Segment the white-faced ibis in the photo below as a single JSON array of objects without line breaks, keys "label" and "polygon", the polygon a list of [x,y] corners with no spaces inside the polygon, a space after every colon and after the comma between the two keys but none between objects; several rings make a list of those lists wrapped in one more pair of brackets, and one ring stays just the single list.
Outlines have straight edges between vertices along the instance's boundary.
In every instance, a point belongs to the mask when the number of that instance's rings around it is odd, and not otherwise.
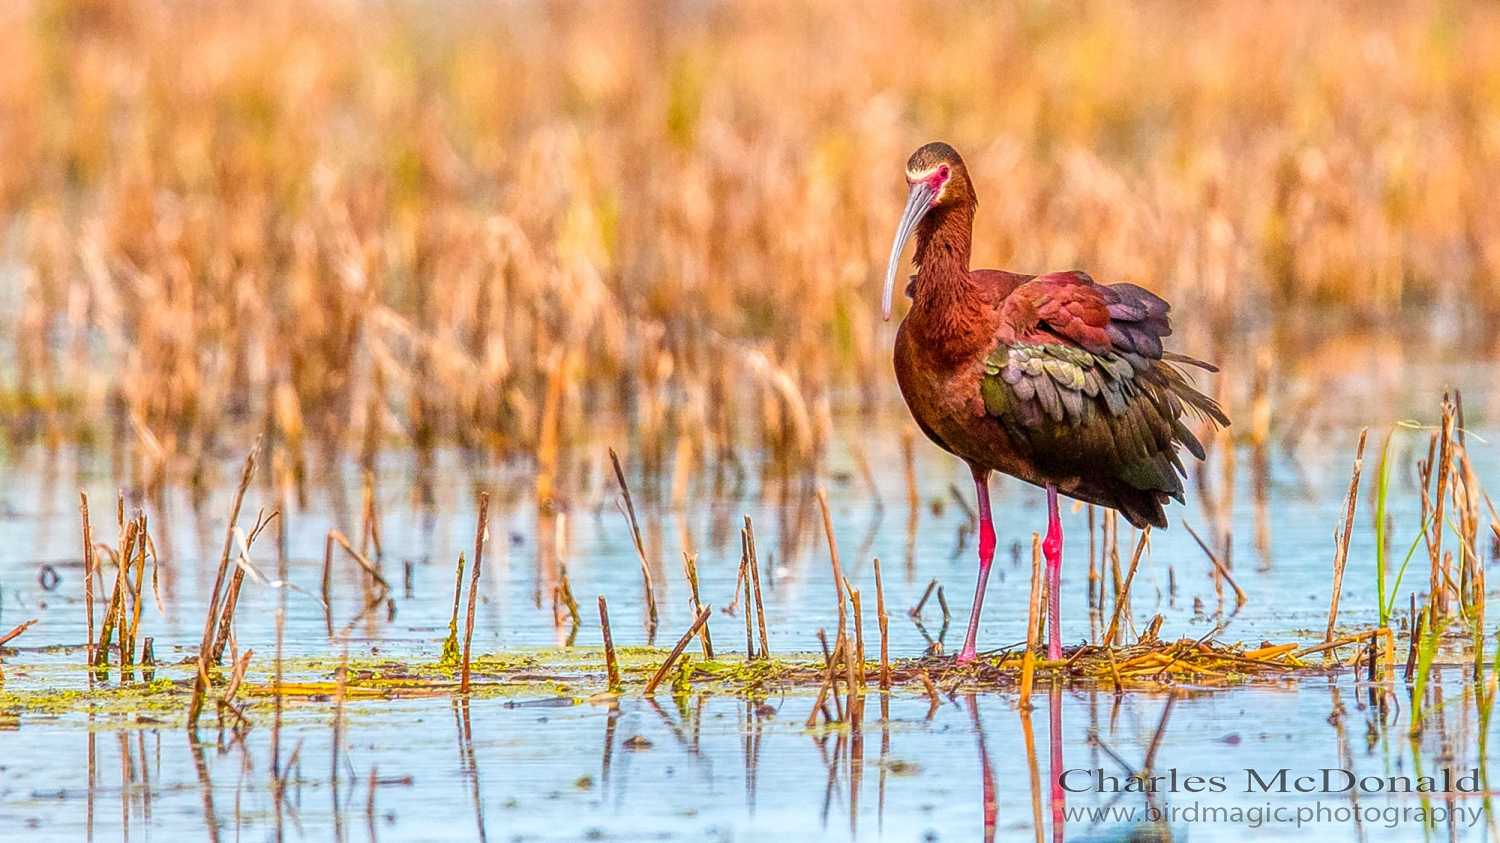
[{"label": "white-faced ibis", "polygon": [[890,318],[894,282],[905,243],[915,232],[917,272],[908,290],[913,303],[898,331],[893,360],[900,390],[921,431],[936,444],[969,463],[975,483],[979,518],[979,576],[960,664],[975,659],[979,615],[996,544],[987,489],[989,473],[999,471],[1046,489],[1049,520],[1043,547],[1047,568],[1048,658],[1060,659],[1059,592],[1062,539],[1057,493],[1116,510],[1136,527],[1167,526],[1164,507],[1171,497],[1183,501],[1181,447],[1201,460],[1204,448],[1182,420],[1187,411],[1217,427],[1230,424],[1216,403],[1193,388],[1177,366],[1217,370],[1195,359],[1164,351],[1162,340],[1171,333],[1168,302],[1135,284],[1097,284],[1081,270],[1032,276],[970,267],[972,227],[977,201],[963,158],[947,143],[931,143],[917,150],[907,162],[908,199],[893,246],[883,292],[883,315]]}]

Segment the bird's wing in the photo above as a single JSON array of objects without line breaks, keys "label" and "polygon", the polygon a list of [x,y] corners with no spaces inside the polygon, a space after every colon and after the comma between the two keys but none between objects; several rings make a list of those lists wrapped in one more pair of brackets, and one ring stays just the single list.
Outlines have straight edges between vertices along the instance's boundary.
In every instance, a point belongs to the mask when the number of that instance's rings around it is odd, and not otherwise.
[{"label": "bird's wing", "polygon": [[1161,340],[1170,334],[1167,303],[1148,291],[1131,284],[1097,285],[1083,272],[1042,275],[1018,286],[1002,303],[998,343],[987,356],[980,388],[985,410],[1004,424],[1015,442],[1035,462],[1055,472],[1095,477],[1107,474],[1139,489],[1157,491],[1181,498],[1183,468],[1176,451],[1180,445],[1202,460],[1204,449],[1182,419],[1187,410],[1224,427],[1229,422],[1215,403],[1193,388],[1174,363],[1213,367],[1164,351]]}]

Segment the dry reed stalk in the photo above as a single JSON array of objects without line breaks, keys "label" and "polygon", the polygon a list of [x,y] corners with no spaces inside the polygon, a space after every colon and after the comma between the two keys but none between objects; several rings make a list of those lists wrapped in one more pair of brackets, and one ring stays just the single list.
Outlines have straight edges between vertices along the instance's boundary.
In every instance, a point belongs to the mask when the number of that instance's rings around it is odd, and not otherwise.
[{"label": "dry reed stalk", "polygon": [[489,508],[489,492],[480,493],[478,520],[476,531],[474,558],[471,570],[462,658],[460,693],[467,694],[470,689],[471,644],[475,619],[477,596],[477,585],[482,569],[483,549],[488,536]]},{"label": "dry reed stalk", "polygon": [[744,515],[744,526],[749,575],[753,584],[754,606],[759,634],[760,652],[761,658],[770,658],[766,622],[764,614],[758,565],[758,559],[752,521],[749,515]]},{"label": "dry reed stalk", "polygon": [[88,500],[85,492],[80,491],[80,512],[82,524],[83,561],[84,565],[84,599],[87,619],[86,660],[88,664],[93,664],[93,655],[95,624],[93,607],[94,601],[93,580],[97,559],[93,546],[92,529],[89,514]]},{"label": "dry reed stalk", "polygon": [[8,632],[0,636],[0,646],[4,646],[25,632],[32,626],[37,623],[39,619],[33,619],[22,623],[13,628]]},{"label": "dry reed stalk", "polygon": [[874,574],[877,592],[877,619],[880,636],[880,688],[884,691],[890,690],[890,668],[888,654],[888,617],[885,607],[880,561],[877,556],[873,562]]},{"label": "dry reed stalk", "polygon": [[254,472],[261,442],[258,438],[256,443],[246,457],[240,481],[234,497],[219,566],[210,596],[207,614],[197,660],[197,672],[189,709],[188,723],[190,730],[196,727],[205,697],[211,687],[211,679],[209,673],[209,657],[221,605],[221,596],[230,563],[234,535],[244,496]]},{"label": "dry reed stalk", "polygon": [[1037,646],[1039,639],[1039,626],[1041,619],[1042,593],[1041,539],[1039,533],[1033,533],[1032,552],[1032,571],[1028,618],[1026,650],[1023,656],[1022,675],[1020,690],[1020,705],[1023,711],[1028,711],[1032,708],[1030,699],[1033,687]]},{"label": "dry reed stalk", "polygon": [[[147,549],[149,542],[149,534],[147,528],[147,517],[141,512],[137,517],[136,562],[134,566],[135,580],[130,590],[130,619],[128,625],[124,625],[122,616],[121,637],[121,664],[126,667],[133,665],[135,661],[135,647],[142,610],[142,603]],[[127,575],[131,569],[127,566]]]},{"label": "dry reed stalk", "polygon": [[854,616],[855,638],[855,654],[856,676],[859,685],[862,689],[866,683],[866,675],[865,662],[866,658],[862,628],[862,613],[859,590],[850,588],[846,582],[846,588],[849,592]]},{"label": "dry reed stalk", "polygon": [[1412,684],[1412,673],[1416,673],[1416,652],[1422,644],[1422,636],[1427,633],[1427,614],[1431,607],[1424,607],[1420,613],[1416,606],[1416,595],[1412,595],[1412,616],[1417,620],[1412,622],[1412,639],[1408,641],[1406,672],[1402,677],[1408,684]]},{"label": "dry reed stalk", "polygon": [[[696,614],[701,608],[699,592],[699,583],[696,565],[697,554],[683,551],[684,564],[690,591],[690,608]],[[700,641],[705,659],[714,660],[714,653],[708,624],[704,624],[700,634]]]},{"label": "dry reed stalk", "polygon": [[449,633],[444,642],[441,658],[441,663],[447,665],[458,665],[462,659],[458,642],[458,623],[460,606],[463,592],[463,577],[465,566],[465,557],[464,552],[460,550],[456,567],[456,577],[452,611],[449,627]]},{"label": "dry reed stalk", "polygon": [[1336,552],[1333,568],[1333,579],[1330,608],[1325,638],[1325,642],[1332,642],[1334,635],[1334,631],[1351,534],[1353,529],[1359,484],[1362,470],[1363,451],[1366,443],[1367,428],[1362,428],[1357,445],[1351,480],[1346,496],[1345,507],[1339,526],[1335,531]]},{"label": "dry reed stalk", "polygon": [[123,531],[120,559],[117,561],[116,576],[111,598],[105,612],[101,626],[99,640],[95,648],[95,666],[103,666],[108,664],[108,651],[117,626],[123,626],[125,592],[128,581],[129,565],[133,555],[138,525],[136,521],[128,522]]},{"label": "dry reed stalk", "polygon": [[653,638],[659,621],[659,617],[649,565],[634,507],[632,497],[619,459],[615,451],[611,448],[609,454],[612,461],[617,481],[625,501],[625,508],[642,574],[647,612],[647,625],[648,635]]},{"label": "dry reed stalk", "polygon": [[[743,529],[741,533],[742,545],[742,558],[738,580],[743,586],[745,631],[747,647],[747,660],[756,659],[753,620],[754,608],[752,590],[751,577],[748,571],[749,561],[747,541]],[[742,595],[736,593],[736,601]]]},{"label": "dry reed stalk", "polygon": [[1091,612],[1102,611],[1102,578],[1099,573],[1096,558],[1095,506],[1089,503],[1086,507],[1089,542],[1088,569],[1088,589],[1087,602],[1088,608]]},{"label": "dry reed stalk", "polygon": [[1237,607],[1244,605],[1248,598],[1245,592],[1239,587],[1217,555],[1209,548],[1192,528],[1184,518],[1182,524],[1212,563],[1219,576],[1229,583],[1235,594]]},{"label": "dry reed stalk", "polygon": [[559,582],[554,591],[554,621],[560,624],[560,614],[557,610],[559,602],[566,609],[573,626],[578,627],[581,623],[581,617],[578,605],[572,591],[567,571],[566,565],[559,565]]},{"label": "dry reed stalk", "polygon": [[840,635],[846,634],[846,615],[845,594],[843,586],[843,577],[840,566],[835,537],[825,490],[819,485],[816,494],[820,506],[829,548],[834,583],[837,597],[839,626],[838,630]]},{"label": "dry reed stalk", "polygon": [[707,621],[711,613],[711,606],[705,606],[697,615],[693,623],[678,641],[646,686],[643,692],[645,696],[650,697],[667,673],[701,628]]},{"label": "dry reed stalk", "polygon": [[618,693],[622,687],[612,639],[606,600],[603,595],[598,595],[598,603],[608,680],[608,691]]},{"label": "dry reed stalk", "polygon": [[235,662],[234,667],[221,699],[222,704],[232,707],[235,696],[242,683],[254,651],[247,649]]},{"label": "dry reed stalk", "polygon": [[1368,640],[1373,641],[1392,632],[1387,628],[1379,628],[1365,631],[1331,640],[1318,644],[1294,650],[1291,656],[1298,658],[1325,652],[1354,643]]},{"label": "dry reed stalk", "polygon": [[1148,544],[1151,527],[1147,526],[1141,533],[1137,541],[1131,557],[1128,572],[1125,577],[1121,594],[1117,599],[1109,626],[1102,640],[1102,645],[1106,648],[1112,647],[1124,609],[1129,605],[1130,588],[1144,549]]},{"label": "dry reed stalk", "polygon": [[861,690],[858,680],[858,672],[856,668],[855,642],[847,636],[843,638],[843,661],[847,699],[844,710],[847,714],[847,720],[857,731],[859,722],[859,711],[861,700]]},{"label": "dry reed stalk", "polygon": [[1431,564],[1430,579],[1429,604],[1434,610],[1429,622],[1435,624],[1448,615],[1447,592],[1442,563],[1442,543],[1445,526],[1443,515],[1450,465],[1450,453],[1455,407],[1446,392],[1441,407],[1441,429],[1436,466],[1436,489],[1432,499],[1433,517],[1429,528],[1431,539],[1428,544]]},{"label": "dry reed stalk", "polygon": [[334,541],[331,530],[325,540],[325,551],[323,559],[320,594],[325,610],[325,617],[330,638],[333,633],[331,611],[331,588],[332,584],[331,575]]},{"label": "dry reed stalk", "polygon": [[[1123,577],[1120,557],[1118,551],[1118,519],[1111,519],[1115,541],[1111,542],[1110,565],[1110,571],[1113,588],[1112,604],[1117,612],[1123,611],[1123,616],[1128,624],[1133,625],[1129,602],[1124,597],[1125,586]],[[1044,602],[1043,611],[1047,611],[1051,604],[1051,599],[1049,594]]]}]

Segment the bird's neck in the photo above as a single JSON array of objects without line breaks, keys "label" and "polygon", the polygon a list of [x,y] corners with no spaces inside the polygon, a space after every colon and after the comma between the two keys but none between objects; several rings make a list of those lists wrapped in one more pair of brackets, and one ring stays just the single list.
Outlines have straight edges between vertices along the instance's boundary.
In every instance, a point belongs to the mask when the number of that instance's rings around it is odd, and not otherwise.
[{"label": "bird's neck", "polygon": [[994,309],[981,288],[970,279],[969,267],[974,207],[967,203],[932,214],[919,226],[914,261],[918,267],[913,292],[913,306],[907,318],[913,337],[924,351],[943,365],[957,365],[973,355],[988,350],[994,343]]}]

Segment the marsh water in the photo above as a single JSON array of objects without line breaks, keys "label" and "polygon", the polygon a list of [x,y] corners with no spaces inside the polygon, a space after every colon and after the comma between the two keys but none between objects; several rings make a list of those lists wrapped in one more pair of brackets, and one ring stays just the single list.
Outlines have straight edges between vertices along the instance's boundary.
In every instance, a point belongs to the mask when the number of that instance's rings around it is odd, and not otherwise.
[{"label": "marsh water", "polygon": [[[901,406],[834,408],[828,455],[819,476],[772,471],[770,456],[749,452],[716,482],[712,465],[690,473],[678,496],[669,470],[656,482],[638,475],[627,435],[576,444],[554,505],[539,508],[529,461],[490,462],[456,450],[381,453],[372,476],[383,572],[393,585],[389,601],[362,613],[364,575],[342,555],[333,564],[331,617],[316,598],[329,529],[359,536],[365,475],[355,458],[314,459],[303,490],[252,482],[244,514],[281,507],[287,580],[302,591],[247,583],[236,618],[236,647],[254,652],[247,682],[269,681],[278,607],[285,607],[285,653],[292,679],[328,681],[346,652],[352,665],[436,664],[452,610],[455,557],[473,547],[478,491],[493,495],[472,646],[477,652],[566,662],[574,679],[552,694],[348,700],[288,702],[279,751],[289,764],[287,799],[271,798],[269,733],[263,707],[251,707],[249,731],[216,730],[210,717],[192,739],[177,714],[88,706],[77,493],[88,492],[97,536],[113,533],[115,496],[141,456],[130,448],[18,445],[5,453],[0,511],[0,632],[33,617],[39,621],[5,650],[0,730],[0,833],[8,840],[169,840],[978,839],[1236,839],[1279,836],[1389,839],[1493,837],[1495,824],[1476,793],[1272,792],[1247,784],[1248,769],[1262,776],[1403,776],[1459,782],[1481,764],[1478,720],[1463,667],[1440,667],[1433,676],[1434,714],[1412,741],[1405,684],[1365,685],[1347,670],[1221,687],[1176,686],[1117,695],[1102,687],[1042,688],[1027,715],[1013,693],[944,693],[935,705],[919,687],[871,701],[860,733],[804,730],[816,688],[773,688],[765,699],[706,693],[603,701],[595,594],[609,598],[615,646],[670,646],[692,620],[681,553],[693,551],[718,650],[743,654],[743,617],[718,611],[734,597],[743,517],[752,519],[762,567],[770,651],[779,657],[818,652],[817,632],[837,625],[834,588],[815,487],[826,488],[845,577],[861,591],[873,641],[873,558],[881,559],[892,658],[956,650],[967,622],[976,566],[967,470],[919,438],[915,444],[915,507],[909,497]],[[1334,537],[1360,426],[1372,434],[1338,625],[1368,629],[1378,617],[1368,483],[1387,429],[1401,419],[1431,426],[1444,386],[1463,389],[1469,452],[1482,482],[1500,470],[1494,367],[1461,351],[1415,340],[1342,367],[1336,349],[1285,372],[1263,476],[1256,476],[1246,429],[1218,441],[1169,530],[1154,534],[1131,593],[1135,629],[1161,614],[1161,637],[1300,644],[1320,642],[1327,621]],[[159,494],[126,488],[126,506],[147,512],[160,561],[160,612],[149,595],[141,635],[154,638],[158,680],[192,676],[178,661],[196,651],[242,455],[226,444],[194,484],[168,481]],[[983,616],[981,650],[997,650],[1024,641],[1032,532],[1045,526],[1041,491],[999,477],[991,481],[1000,549]],[[1099,635],[1086,604],[1094,512],[1064,511],[1063,635],[1071,645]],[[1420,506],[1413,463],[1426,450],[1427,431],[1402,427],[1393,438],[1389,513],[1397,562],[1418,534]],[[654,638],[647,629],[641,570],[606,452],[618,447],[631,474],[661,617]],[[1177,771],[1176,792],[1110,792],[1101,778],[1139,771],[1156,742],[1153,772]],[[1248,600],[1237,610],[1183,520],[1227,557]],[[552,593],[564,568],[584,613],[579,628],[555,621]],[[277,571],[279,528],[250,555],[261,572]],[[917,623],[906,615],[936,579],[952,619],[946,628],[936,592]],[[1419,558],[1398,593],[1421,592],[1427,571]],[[1221,779],[1223,788],[1192,793],[1187,778]],[[1072,769],[1077,790],[1056,791],[1054,773]]]}]

